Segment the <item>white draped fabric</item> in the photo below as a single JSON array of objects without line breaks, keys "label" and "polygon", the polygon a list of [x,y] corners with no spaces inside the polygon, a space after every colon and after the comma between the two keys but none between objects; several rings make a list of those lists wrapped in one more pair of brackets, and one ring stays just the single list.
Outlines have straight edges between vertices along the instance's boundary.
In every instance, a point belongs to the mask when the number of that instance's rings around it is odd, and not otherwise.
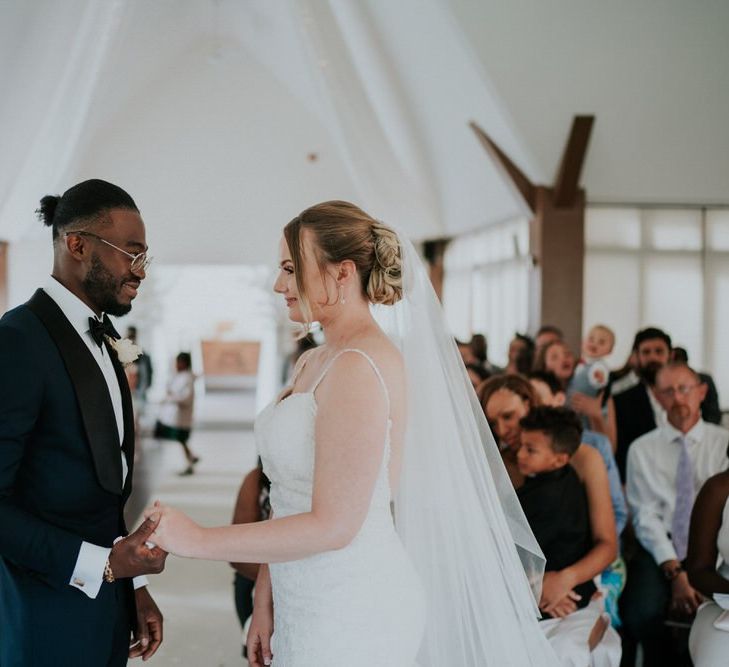
[{"label": "white draped fabric", "polygon": [[[169,262],[255,263],[275,246],[282,223],[314,201],[337,197],[355,200],[380,218],[397,222],[412,239],[455,235],[523,214],[467,125],[475,119],[534,183],[551,183],[572,114],[594,112],[598,121],[585,166],[584,185],[591,201],[726,204],[729,136],[723,130],[729,96],[718,62],[725,62],[729,5],[718,2],[698,13],[677,3],[659,16],[645,8],[632,10],[592,1],[576,13],[572,0],[551,3],[454,0],[277,0],[190,0],[185,2],[136,0],[2,0],[0,14],[0,239],[16,240],[34,229],[33,213],[39,197],[94,175],[118,182],[132,192],[154,230],[157,260]],[[178,234],[181,227],[192,229],[202,221],[228,242],[222,245]],[[685,53],[675,47],[686,40],[688,24],[697,46]],[[671,86],[661,86],[655,71],[671,72]],[[623,47],[617,58],[612,47],[617,34]],[[557,15],[557,33],[543,29]],[[603,26],[596,40],[594,25]]]},{"label": "white draped fabric", "polygon": [[[273,257],[281,226],[306,205],[327,198],[352,198],[380,218],[398,222],[412,239],[446,236],[518,213],[518,207],[467,125],[478,120],[532,175],[541,176],[518,138],[448,4],[434,0],[393,2],[380,0],[352,3],[291,0],[240,3],[221,0],[178,3],[135,0],[70,0],[64,3],[11,1],[0,4],[0,93],[9,104],[0,106],[0,239],[13,241],[41,234],[33,215],[40,197],[95,175],[119,183],[131,192],[148,222],[158,262],[256,262]],[[204,219],[226,244],[179,234],[180,227],[192,229]]]},{"label": "white draped fabric", "polygon": [[70,0],[62,3],[48,1],[29,3],[36,10],[31,13],[21,4],[4,3],[0,8],[0,23],[3,27],[3,51],[12,49],[12,56],[1,58],[0,75],[1,95],[8,102],[0,107],[0,124],[3,150],[0,165],[0,236],[5,240],[14,241],[22,239],[34,221],[33,212],[41,196],[61,191],[69,185],[67,178],[109,47],[117,32],[124,4],[121,0]]},{"label": "white draped fabric", "polygon": [[489,361],[500,366],[506,366],[509,343],[516,332],[526,333],[529,322],[529,305],[528,298],[531,263],[528,246],[528,221],[523,217],[495,224],[480,232],[462,236],[449,244],[444,257],[445,275],[443,290],[444,311],[451,331],[460,339],[468,341],[474,333],[486,334],[489,346]]}]

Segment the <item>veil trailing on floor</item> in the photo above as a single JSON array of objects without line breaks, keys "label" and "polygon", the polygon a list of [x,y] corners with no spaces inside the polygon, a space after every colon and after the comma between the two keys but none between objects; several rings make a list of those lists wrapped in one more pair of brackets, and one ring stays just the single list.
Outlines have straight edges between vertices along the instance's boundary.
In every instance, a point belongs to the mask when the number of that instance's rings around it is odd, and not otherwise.
[{"label": "veil trailing on floor", "polygon": [[402,469],[394,504],[396,528],[425,586],[427,602],[427,629],[417,658],[421,667],[440,667],[449,664],[478,667],[558,667],[559,661],[537,624],[539,599],[545,560],[523,513],[452,336],[448,333],[440,306],[423,265],[412,244],[399,234],[403,260],[403,299],[393,306],[372,306],[377,321],[399,347],[404,359],[408,384],[408,419]]}]

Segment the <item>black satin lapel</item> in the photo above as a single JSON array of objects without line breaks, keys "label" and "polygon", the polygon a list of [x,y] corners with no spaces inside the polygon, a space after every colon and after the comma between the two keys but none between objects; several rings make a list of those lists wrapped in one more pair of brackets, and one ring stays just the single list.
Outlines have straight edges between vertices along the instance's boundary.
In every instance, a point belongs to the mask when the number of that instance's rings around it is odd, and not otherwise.
[{"label": "black satin lapel", "polygon": [[123,412],[124,436],[122,445],[122,449],[125,455],[128,467],[128,472],[124,488],[124,495],[128,496],[131,491],[131,485],[134,462],[135,434],[135,424],[132,398],[126,374],[122,365],[116,353],[107,342],[105,347],[110,356],[117,378],[120,388]]},{"label": "black satin lapel", "polygon": [[105,490],[115,494],[122,494],[122,468],[119,453],[119,439],[114,410],[103,373],[85,344],[59,307],[44,291],[38,289],[26,305],[41,321],[58,348],[75,390],[99,483]]}]

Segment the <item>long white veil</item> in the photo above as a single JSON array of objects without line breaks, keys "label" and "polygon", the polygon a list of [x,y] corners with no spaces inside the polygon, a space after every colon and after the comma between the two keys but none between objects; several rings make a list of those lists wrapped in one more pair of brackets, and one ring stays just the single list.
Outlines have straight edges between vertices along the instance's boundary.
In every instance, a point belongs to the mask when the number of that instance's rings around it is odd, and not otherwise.
[{"label": "long white veil", "polygon": [[403,258],[404,298],[393,306],[373,306],[377,321],[399,347],[404,358],[408,384],[408,420],[402,470],[395,505],[395,526],[425,586],[428,608],[425,636],[418,655],[418,665],[425,667],[456,665],[479,667],[559,667],[559,660],[538,626],[538,601],[545,560],[523,513],[452,336],[448,333],[439,303],[423,265],[412,244],[399,234]]}]

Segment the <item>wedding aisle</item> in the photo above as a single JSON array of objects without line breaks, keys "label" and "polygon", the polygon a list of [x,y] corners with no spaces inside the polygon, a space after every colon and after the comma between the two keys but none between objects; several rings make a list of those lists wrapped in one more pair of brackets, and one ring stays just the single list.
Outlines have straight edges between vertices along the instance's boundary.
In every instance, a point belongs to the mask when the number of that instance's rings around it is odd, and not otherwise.
[{"label": "wedding aisle", "polygon": [[[151,579],[150,589],[164,616],[164,643],[149,663],[157,667],[183,666],[188,667],[230,667],[245,664],[241,656],[241,633],[234,608],[232,583],[233,571],[228,564],[199,561],[169,557],[164,573]],[[237,492],[243,476],[256,463],[252,429],[233,430],[196,430],[189,443],[201,459],[194,476],[180,477],[176,474],[183,466],[182,452],[175,443],[145,442],[143,469],[149,484],[144,493],[181,509],[203,525],[221,525],[230,521]]]}]

